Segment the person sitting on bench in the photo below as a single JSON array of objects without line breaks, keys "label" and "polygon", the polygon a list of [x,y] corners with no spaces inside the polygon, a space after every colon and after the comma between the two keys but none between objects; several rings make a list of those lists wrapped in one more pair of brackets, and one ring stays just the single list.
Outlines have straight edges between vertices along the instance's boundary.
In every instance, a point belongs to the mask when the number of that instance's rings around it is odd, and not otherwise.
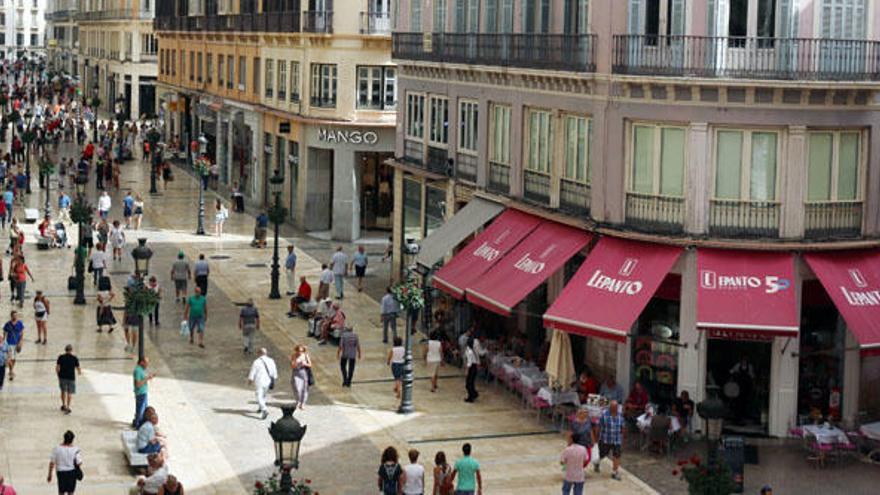
[{"label": "person sitting on bench", "polygon": [[137,442],[137,446],[138,452],[143,454],[160,453],[165,446],[165,441],[164,436],[156,431],[156,426],[158,423],[158,415],[154,410],[138,429]]},{"label": "person sitting on bench", "polygon": [[311,299],[312,289],[305,276],[300,276],[300,284],[297,293],[290,300],[290,310],[288,313],[288,317],[293,317],[301,311],[301,305],[310,303]]}]

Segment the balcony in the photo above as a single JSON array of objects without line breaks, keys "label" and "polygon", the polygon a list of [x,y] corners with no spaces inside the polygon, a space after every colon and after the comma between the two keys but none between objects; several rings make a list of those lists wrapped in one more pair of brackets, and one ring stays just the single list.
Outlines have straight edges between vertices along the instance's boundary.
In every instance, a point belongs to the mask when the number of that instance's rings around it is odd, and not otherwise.
[{"label": "balcony", "polygon": [[595,35],[487,33],[393,33],[392,55],[395,59],[484,65],[581,72],[595,72]]},{"label": "balcony", "polygon": [[448,149],[429,145],[427,151],[426,169],[431,172],[446,176],[451,171],[448,171],[449,164],[448,157]]},{"label": "balcony", "polygon": [[491,192],[499,194],[508,195],[510,192],[510,166],[501,164],[500,163],[490,162],[489,167],[489,175],[487,183],[487,189]]},{"label": "balcony", "polygon": [[542,206],[548,206],[550,201],[550,176],[547,174],[530,170],[523,170],[523,198],[529,201]]},{"label": "balcony", "polygon": [[577,216],[589,216],[590,210],[591,194],[590,185],[562,178],[560,182],[560,200],[559,209]]},{"label": "balcony", "polygon": [[880,42],[863,40],[686,36],[615,35],[612,72],[621,74],[711,78],[793,80],[851,81],[880,81]]},{"label": "balcony", "polygon": [[455,177],[460,180],[472,183],[476,183],[477,179],[477,172],[478,160],[477,156],[462,153],[458,153],[456,158],[455,169]]},{"label": "balcony", "polygon": [[300,31],[300,12],[275,12],[270,13],[222,15],[177,17],[157,17],[154,22],[154,29],[158,31],[198,31],[221,32],[280,32],[287,33]]},{"label": "balcony", "polygon": [[333,11],[305,11],[304,13],[303,32],[330,34],[333,33]]},{"label": "balcony", "polygon": [[779,236],[780,213],[780,203],[773,201],[760,201],[712,199],[710,203],[709,234],[713,236],[731,238],[775,238]]},{"label": "balcony", "polygon": [[391,32],[391,24],[389,12],[360,12],[360,33],[368,35],[389,35]]},{"label": "balcony", "polygon": [[810,202],[805,204],[805,230],[804,237],[811,239],[853,237],[860,237],[862,230],[863,202],[859,201],[837,201],[835,202]]},{"label": "balcony", "polygon": [[424,150],[422,142],[406,139],[404,142],[404,160],[409,163],[419,166],[422,166],[424,161]]},{"label": "balcony", "polygon": [[153,19],[153,15],[152,11],[143,11],[132,9],[111,9],[107,10],[97,11],[77,12],[74,17],[78,21],[89,21],[112,20],[126,19],[141,20]]},{"label": "balcony", "polygon": [[627,226],[637,230],[655,233],[668,234],[683,234],[684,211],[685,198],[626,192],[626,204],[625,221]]}]

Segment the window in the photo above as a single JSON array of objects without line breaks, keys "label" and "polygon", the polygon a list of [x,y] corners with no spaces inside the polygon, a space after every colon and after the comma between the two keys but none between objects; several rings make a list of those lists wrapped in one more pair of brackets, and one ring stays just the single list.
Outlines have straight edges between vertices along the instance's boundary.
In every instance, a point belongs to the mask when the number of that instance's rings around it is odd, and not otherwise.
[{"label": "window", "polygon": [[277,86],[278,90],[277,95],[279,100],[283,101],[286,99],[287,83],[287,62],[283,60],[278,60],[278,69],[277,73],[278,77]]},{"label": "window", "polygon": [[222,54],[218,54],[217,59],[218,57],[218,85],[222,88],[224,84],[224,77],[225,73],[224,68],[224,57]]},{"label": "window", "polygon": [[565,157],[563,175],[565,179],[589,184],[591,175],[590,160],[590,151],[592,135],[592,123],[591,118],[567,115],[564,119],[564,145]]},{"label": "window", "polygon": [[252,76],[253,80],[252,89],[255,94],[259,95],[262,88],[260,84],[261,67],[260,66],[262,60],[258,57],[253,58],[252,72]]},{"label": "window", "polygon": [[552,122],[553,116],[550,111],[536,110],[528,110],[528,156],[525,167],[526,169],[549,174],[553,157],[553,135]]},{"label": "window", "polygon": [[198,82],[202,82],[203,67],[203,55],[201,51],[197,55],[197,80]]},{"label": "window", "polygon": [[836,132],[829,131],[822,131],[809,133],[808,184],[807,201],[844,201],[859,200],[861,196],[860,186],[861,164],[861,133],[851,131]]},{"label": "window", "polygon": [[490,137],[489,160],[494,163],[506,165],[510,165],[511,145],[510,141],[511,123],[511,106],[493,104],[490,108]]},{"label": "window", "polygon": [[744,37],[748,35],[748,8],[749,0],[730,0],[728,27],[728,36],[733,37]]},{"label": "window", "polygon": [[300,101],[300,71],[299,73],[300,66],[299,62],[295,61],[290,61],[290,90],[289,94],[290,98],[290,101],[295,103]]},{"label": "window", "polygon": [[233,89],[234,81],[234,59],[233,55],[227,55],[227,89]]},{"label": "window", "polygon": [[189,55],[189,78],[191,81],[194,80],[195,74],[194,65],[195,67],[195,52],[190,50]]},{"label": "window", "polygon": [[444,145],[448,143],[448,98],[436,96],[430,96],[430,119],[429,134],[428,138],[429,142]]},{"label": "window", "polygon": [[776,196],[778,141],[778,134],[774,132],[730,130],[717,131],[715,182],[715,198],[733,200],[775,201]]},{"label": "window", "polygon": [[478,151],[477,146],[477,138],[479,117],[478,106],[478,102],[474,101],[464,100],[459,102],[459,124],[458,149],[475,153]]},{"label": "window", "polygon": [[434,0],[433,5],[433,32],[446,32],[447,6],[447,0]]},{"label": "window", "polygon": [[312,106],[323,107],[336,107],[337,83],[337,66],[334,64],[312,64],[311,97],[311,102]]},{"label": "window", "polygon": [[358,97],[357,104],[358,108],[383,109],[393,109],[396,105],[396,69],[392,67],[372,66],[361,66],[357,68],[358,82]]},{"label": "window", "polygon": [[416,32],[421,31],[422,3],[423,0],[411,0],[411,7],[410,30],[412,32]]},{"label": "window", "polygon": [[176,58],[177,53],[176,50],[172,50],[171,53],[171,72],[172,76],[176,76],[177,66],[177,56]]},{"label": "window", "polygon": [[246,90],[246,76],[247,72],[246,65],[246,58],[243,56],[239,56],[238,73],[238,88],[241,92]]},{"label": "window", "polygon": [[686,132],[685,128],[657,125],[634,125],[633,129],[632,150],[632,169],[629,187],[632,192],[644,194],[682,197],[684,186],[685,138]]},{"label": "window", "polygon": [[211,84],[213,79],[213,54],[207,52],[206,57],[206,79],[208,84]]},{"label": "window", "polygon": [[265,98],[274,98],[274,61],[268,58],[265,63]]},{"label": "window", "polygon": [[421,94],[407,93],[406,123],[406,135],[413,138],[424,139],[424,116],[425,96]]}]

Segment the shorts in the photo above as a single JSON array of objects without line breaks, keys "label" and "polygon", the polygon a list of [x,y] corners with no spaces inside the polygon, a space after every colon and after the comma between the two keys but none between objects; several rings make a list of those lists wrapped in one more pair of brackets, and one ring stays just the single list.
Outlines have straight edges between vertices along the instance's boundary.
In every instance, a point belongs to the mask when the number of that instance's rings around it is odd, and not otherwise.
[{"label": "shorts", "polygon": [[433,362],[429,361],[428,363],[427,361],[427,369],[429,376],[434,376],[438,373],[440,365],[440,361]]},{"label": "shorts", "polygon": [[355,271],[356,277],[361,278],[365,277],[366,266],[359,266],[355,265]]},{"label": "shorts", "polygon": [[59,379],[59,385],[61,392],[64,392],[72,394],[76,394],[76,384],[75,380]]},{"label": "shorts", "polygon": [[136,215],[142,215],[143,213],[143,209],[141,208],[135,208],[134,213]]},{"label": "shorts", "polygon": [[124,217],[131,217],[132,215],[132,210],[129,208],[124,208],[124,214],[123,212]]},{"label": "shorts", "polygon": [[34,317],[35,315],[35,321],[48,321],[48,313],[44,311],[39,313],[35,312]]},{"label": "shorts", "polygon": [[181,280],[174,280],[175,287],[176,291],[182,292],[186,292],[187,288],[187,282],[186,278]]},{"label": "shorts", "polygon": [[8,347],[7,354],[7,358],[6,356],[7,361],[12,360],[16,360],[17,356],[19,353],[16,349],[17,346],[9,345]]},{"label": "shorts", "polygon": [[608,457],[610,453],[613,458],[621,458],[621,444],[610,444],[599,442],[599,450],[600,458]]},{"label": "shorts", "polygon": [[94,247],[93,238],[91,237],[87,237],[83,238],[83,245],[88,248],[90,249]]},{"label": "shorts", "polygon": [[193,332],[204,333],[205,327],[205,321],[204,317],[195,317],[189,319],[189,323],[190,331]]},{"label": "shorts", "polygon": [[399,380],[403,378],[404,372],[404,363],[391,363],[392,373],[395,380]]}]

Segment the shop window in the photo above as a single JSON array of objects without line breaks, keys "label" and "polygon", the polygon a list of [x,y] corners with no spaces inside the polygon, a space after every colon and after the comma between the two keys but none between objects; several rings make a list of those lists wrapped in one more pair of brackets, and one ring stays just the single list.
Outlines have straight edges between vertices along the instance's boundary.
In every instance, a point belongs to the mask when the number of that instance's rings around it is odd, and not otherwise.
[{"label": "shop window", "polygon": [[637,320],[635,334],[632,340],[632,382],[640,382],[646,389],[650,397],[650,403],[671,405],[676,397],[678,365],[679,318],[680,302],[654,297],[648,304]]},{"label": "shop window", "polygon": [[446,190],[428,186],[425,193],[425,237],[430,236],[435,230],[443,225],[445,221],[446,203]]},{"label": "shop window", "polygon": [[685,158],[685,139],[686,133],[685,128],[655,125],[633,125],[631,177],[629,185],[630,191],[635,193],[679,197],[683,197]]},{"label": "shop window", "polygon": [[491,162],[504,165],[510,165],[511,144],[510,141],[511,119],[511,107],[506,105],[492,104],[490,107],[490,142],[489,157]]},{"label": "shop window", "polygon": [[291,103],[296,103],[300,101],[300,64],[296,61],[290,61],[290,89],[289,94]]},{"label": "shop window", "polygon": [[[844,359],[844,350],[846,346],[846,327],[830,300],[823,294],[824,304],[804,304],[801,318],[799,355],[798,406],[799,424],[826,420],[839,421],[841,417]],[[825,291],[815,280],[804,283],[804,293]]]},{"label": "shop window", "polygon": [[274,61],[271,59],[267,59],[265,62],[265,98],[274,98]]},{"label": "shop window", "polygon": [[719,199],[762,201],[776,201],[777,179],[778,134],[774,132],[742,131],[738,130],[719,130],[716,135],[717,142],[716,146],[715,197]]},{"label": "shop window", "polygon": [[312,64],[311,85],[311,105],[316,107],[335,108],[337,96],[337,64]]},{"label": "shop window", "polygon": [[459,124],[458,147],[460,151],[468,151],[474,153],[478,151],[477,144],[478,134],[479,112],[478,110],[479,106],[478,102],[469,100],[463,100],[459,102]]},{"label": "shop window", "polygon": [[809,133],[808,184],[807,200],[812,202],[831,201],[850,201],[859,200],[861,196],[860,188],[861,164],[861,141],[859,132],[835,131],[822,131]]},{"label": "shop window", "polygon": [[407,93],[406,121],[406,133],[407,137],[415,138],[420,140],[424,138],[424,114],[425,96],[421,94]]},{"label": "shop window", "polygon": [[587,117],[567,115],[564,119],[565,130],[564,139],[565,160],[564,175],[565,179],[583,183],[589,183],[591,174],[590,163],[590,151],[592,135],[592,120]]},{"label": "shop window", "polygon": [[550,173],[552,158],[553,160],[553,126],[552,124],[553,116],[551,112],[542,110],[528,110],[528,132],[526,169],[546,174]]},{"label": "shop window", "polygon": [[286,100],[287,94],[287,61],[283,60],[278,60],[278,69],[277,73],[278,77],[277,85],[278,91],[277,95],[279,100],[282,101]]},{"label": "shop window", "polygon": [[422,195],[422,190],[421,183],[417,181],[409,179],[404,179],[403,183],[403,219],[404,241],[411,239],[418,241],[422,239],[421,215]]},{"label": "shop window", "polygon": [[448,98],[437,96],[430,96],[430,115],[429,142],[444,145],[448,144],[448,119],[449,115],[448,108]]},{"label": "shop window", "polygon": [[238,73],[238,88],[241,92],[246,90],[246,76],[247,72],[246,67],[246,58],[243,56],[239,56]]},{"label": "shop window", "polygon": [[396,69],[392,67],[374,66],[359,66],[357,69],[357,78],[358,98],[357,102],[358,108],[377,109],[393,109],[396,105]]}]

